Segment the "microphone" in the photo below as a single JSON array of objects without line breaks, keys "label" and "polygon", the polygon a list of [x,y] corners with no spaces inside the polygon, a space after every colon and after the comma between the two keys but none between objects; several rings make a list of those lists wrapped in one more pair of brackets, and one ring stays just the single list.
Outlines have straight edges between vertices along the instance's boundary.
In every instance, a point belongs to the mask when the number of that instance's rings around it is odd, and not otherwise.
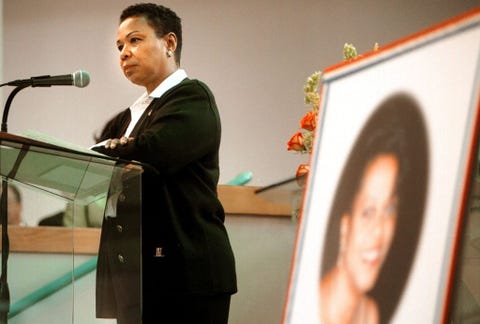
[{"label": "microphone", "polygon": [[3,85],[16,86],[22,86],[43,87],[58,86],[62,85],[71,86],[71,85],[82,88],[87,86],[90,82],[90,78],[88,72],[80,70],[72,74],[53,76],[48,75],[33,77],[29,79],[22,79],[9,82]]}]

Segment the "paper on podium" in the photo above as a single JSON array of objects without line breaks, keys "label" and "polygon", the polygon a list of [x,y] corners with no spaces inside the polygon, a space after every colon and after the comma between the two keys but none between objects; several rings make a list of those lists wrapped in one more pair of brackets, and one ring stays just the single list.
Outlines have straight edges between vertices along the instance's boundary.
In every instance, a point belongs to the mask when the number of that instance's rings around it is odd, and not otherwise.
[{"label": "paper on podium", "polygon": [[34,131],[27,131],[21,136],[2,136],[0,160],[0,173],[3,178],[14,180],[26,185],[81,204],[89,204],[107,195],[112,176],[117,169],[122,170],[122,165],[118,160],[80,146],[57,139],[51,136]]},{"label": "paper on podium", "polygon": [[84,153],[97,155],[102,156],[107,156],[100,153],[76,144],[59,139],[54,137],[34,130],[28,130],[21,134],[27,138],[54,145],[57,146],[67,148],[76,151]]}]

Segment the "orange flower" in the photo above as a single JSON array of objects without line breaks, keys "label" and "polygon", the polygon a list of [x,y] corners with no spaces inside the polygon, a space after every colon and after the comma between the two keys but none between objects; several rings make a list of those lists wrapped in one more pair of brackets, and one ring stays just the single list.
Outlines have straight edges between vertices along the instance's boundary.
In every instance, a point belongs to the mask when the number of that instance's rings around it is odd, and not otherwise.
[{"label": "orange flower", "polygon": [[309,131],[313,131],[316,127],[317,123],[317,116],[315,112],[311,110],[305,114],[300,123],[300,127],[304,129]]},{"label": "orange flower", "polygon": [[306,177],[307,177],[310,170],[310,168],[309,164],[300,164],[298,168],[296,173],[297,183],[301,186],[303,186],[305,183]]},{"label": "orange flower", "polygon": [[302,151],[305,149],[304,145],[304,141],[303,134],[300,132],[296,132],[287,143],[287,150]]},{"label": "orange flower", "polygon": [[296,175],[297,178],[306,174],[310,171],[310,167],[309,164],[300,164],[297,170]]}]

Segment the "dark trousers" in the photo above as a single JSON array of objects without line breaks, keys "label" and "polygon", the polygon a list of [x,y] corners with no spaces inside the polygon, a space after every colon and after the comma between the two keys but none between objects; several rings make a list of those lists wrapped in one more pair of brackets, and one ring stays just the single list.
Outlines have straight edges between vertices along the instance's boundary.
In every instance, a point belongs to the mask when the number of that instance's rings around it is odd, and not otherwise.
[{"label": "dark trousers", "polygon": [[[145,296],[143,311],[143,324],[227,324],[228,322],[231,295],[216,295],[218,296],[183,297],[167,297]],[[141,324],[139,323],[131,323],[131,320],[119,318],[117,320],[117,324]]]}]

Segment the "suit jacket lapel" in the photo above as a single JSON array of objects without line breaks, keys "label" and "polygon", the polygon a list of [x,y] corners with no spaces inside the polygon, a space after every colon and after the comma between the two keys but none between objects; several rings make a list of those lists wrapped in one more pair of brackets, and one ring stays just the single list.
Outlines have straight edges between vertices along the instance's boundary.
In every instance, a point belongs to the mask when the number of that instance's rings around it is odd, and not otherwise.
[{"label": "suit jacket lapel", "polygon": [[184,83],[190,80],[189,78],[185,78],[185,79],[175,86],[166,91],[162,96],[158,98],[154,98],[150,104],[144,112],[140,118],[132,131],[130,136],[132,137],[136,137],[138,133],[141,129],[143,129],[144,124],[148,119],[154,112],[155,110],[160,109],[163,104],[167,97],[168,99],[168,94]]},{"label": "suit jacket lapel", "polygon": [[130,135],[132,137],[136,137],[139,132],[143,127],[144,124],[149,117],[150,117],[159,98],[154,98],[147,108],[145,110],[133,129]]}]

